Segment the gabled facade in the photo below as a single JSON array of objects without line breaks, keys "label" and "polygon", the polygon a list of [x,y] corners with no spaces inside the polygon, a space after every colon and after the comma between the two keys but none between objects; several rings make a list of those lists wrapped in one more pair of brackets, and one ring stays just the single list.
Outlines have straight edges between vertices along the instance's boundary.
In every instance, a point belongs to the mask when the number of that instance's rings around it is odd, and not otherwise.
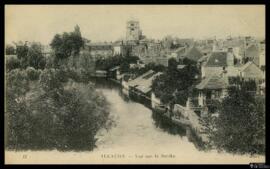
[{"label": "gabled facade", "polygon": [[259,60],[260,56],[260,52],[259,48],[256,44],[252,44],[248,46],[245,51],[245,56],[243,56],[249,60],[250,61],[252,61],[257,65],[261,64],[258,62],[260,62]]},{"label": "gabled facade", "polygon": [[228,78],[229,77],[225,76],[212,75],[202,80],[196,87],[196,88],[198,91],[198,105],[202,107],[206,105],[206,101],[212,99],[219,99],[217,100],[224,98],[227,94],[227,88],[229,84],[228,79]]},{"label": "gabled facade", "polygon": [[262,81],[266,78],[265,77],[263,72],[256,64],[251,61],[248,62],[244,65],[239,68],[240,76],[241,77],[245,79],[246,80],[252,80],[250,79],[257,81],[257,82]]}]

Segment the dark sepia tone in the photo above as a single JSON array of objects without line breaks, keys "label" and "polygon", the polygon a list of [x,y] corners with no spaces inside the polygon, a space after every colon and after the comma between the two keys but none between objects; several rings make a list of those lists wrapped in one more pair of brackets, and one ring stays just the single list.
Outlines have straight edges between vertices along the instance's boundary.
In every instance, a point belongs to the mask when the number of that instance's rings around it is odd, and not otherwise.
[{"label": "dark sepia tone", "polygon": [[256,5],[197,6],[193,5],[151,5],[147,6],[107,5],[30,5],[6,5],[5,12],[5,80],[5,159],[7,164],[29,163],[34,164],[90,164],[125,163],[216,164],[232,163],[237,164],[247,164],[265,161],[265,11],[264,6]]}]

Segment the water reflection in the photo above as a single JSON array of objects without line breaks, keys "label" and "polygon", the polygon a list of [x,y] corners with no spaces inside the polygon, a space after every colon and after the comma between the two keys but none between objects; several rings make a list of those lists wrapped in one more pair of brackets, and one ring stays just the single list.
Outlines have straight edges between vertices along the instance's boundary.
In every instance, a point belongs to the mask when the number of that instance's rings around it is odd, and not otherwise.
[{"label": "water reflection", "polygon": [[[122,92],[122,86],[115,82],[108,79],[97,78],[92,80],[94,83],[96,88],[102,92],[107,98],[112,105],[112,110],[111,115],[114,116],[116,122],[118,126],[118,133],[115,133],[115,135],[123,134],[123,130],[127,130],[129,127],[131,131],[125,134],[130,136],[133,130],[136,130],[135,135],[139,137],[145,135],[147,130],[155,130],[150,132],[151,133],[159,132],[166,133],[173,135],[179,136],[181,137],[188,136],[190,141],[197,141],[192,136],[191,132],[187,132],[186,127],[173,124],[170,119],[166,118],[160,114],[151,109],[151,102],[148,100],[141,97],[135,95],[127,96]],[[131,124],[134,124],[133,128],[130,128]],[[132,122],[128,123],[131,117]],[[122,130],[119,126],[123,126]],[[104,139],[102,139],[103,143],[104,145]],[[141,129],[143,130],[138,133]]]},{"label": "water reflection", "polygon": [[172,123],[170,119],[166,118],[163,118],[165,117],[157,113],[153,110],[152,117],[155,122],[155,126],[159,128],[163,129],[163,131],[165,131],[171,134],[175,135],[177,134],[181,136],[186,136],[186,129],[184,127],[178,126]]}]

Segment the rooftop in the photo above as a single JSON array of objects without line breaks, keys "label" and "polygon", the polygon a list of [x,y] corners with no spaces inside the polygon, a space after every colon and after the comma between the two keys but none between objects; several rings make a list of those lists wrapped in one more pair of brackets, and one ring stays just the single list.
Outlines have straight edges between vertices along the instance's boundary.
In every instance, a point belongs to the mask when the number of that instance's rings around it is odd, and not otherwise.
[{"label": "rooftop", "polygon": [[226,77],[222,77],[217,75],[214,75],[210,76],[204,79],[197,85],[196,84],[196,88],[200,90],[205,89],[213,89],[211,90],[219,89],[223,89],[227,87],[228,85],[228,78]]},{"label": "rooftop", "polygon": [[227,52],[213,52],[208,59],[206,65],[208,67],[226,67],[227,65]]},{"label": "rooftop", "polygon": [[197,62],[199,59],[203,57],[203,55],[200,50],[199,50],[194,46],[190,48],[186,53],[185,57],[189,59]]},{"label": "rooftop", "polygon": [[128,82],[128,85],[132,87],[134,87],[144,93],[149,93],[147,92],[151,91],[152,80],[157,76],[161,74],[161,72],[157,72],[157,73],[152,70],[149,70],[149,71],[145,73],[133,80]]}]

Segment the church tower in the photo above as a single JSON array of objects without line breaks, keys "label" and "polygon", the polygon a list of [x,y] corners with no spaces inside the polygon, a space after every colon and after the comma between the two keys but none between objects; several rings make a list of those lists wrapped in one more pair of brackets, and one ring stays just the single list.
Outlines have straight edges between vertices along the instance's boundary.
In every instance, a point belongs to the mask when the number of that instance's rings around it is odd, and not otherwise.
[{"label": "church tower", "polygon": [[140,40],[140,38],[142,34],[141,29],[140,31],[139,21],[134,20],[130,20],[127,22],[126,35],[126,40],[129,41],[136,41]]}]

